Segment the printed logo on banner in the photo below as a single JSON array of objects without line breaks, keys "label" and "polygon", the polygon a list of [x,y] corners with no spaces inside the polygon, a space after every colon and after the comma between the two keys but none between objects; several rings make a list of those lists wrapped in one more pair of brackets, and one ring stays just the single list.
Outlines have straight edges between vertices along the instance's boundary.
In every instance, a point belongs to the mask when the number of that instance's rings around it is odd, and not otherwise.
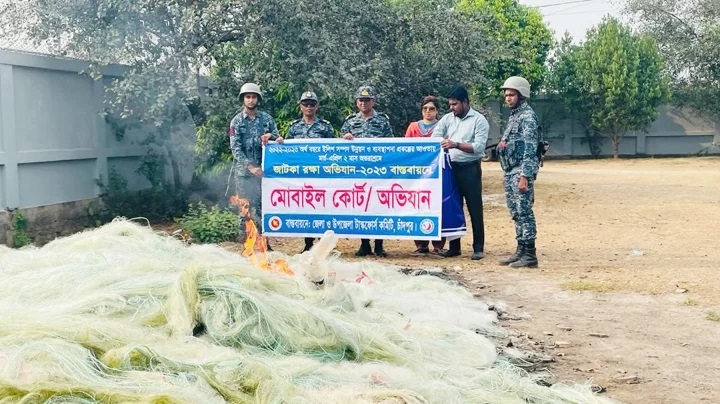
[{"label": "printed logo on banner", "polygon": [[269,218],[269,223],[268,221],[269,228],[273,231],[277,231],[282,228],[282,220],[277,216],[273,216]]},{"label": "printed logo on banner", "polygon": [[424,219],[420,224],[420,229],[423,234],[431,234],[434,230],[435,225],[431,219]]}]

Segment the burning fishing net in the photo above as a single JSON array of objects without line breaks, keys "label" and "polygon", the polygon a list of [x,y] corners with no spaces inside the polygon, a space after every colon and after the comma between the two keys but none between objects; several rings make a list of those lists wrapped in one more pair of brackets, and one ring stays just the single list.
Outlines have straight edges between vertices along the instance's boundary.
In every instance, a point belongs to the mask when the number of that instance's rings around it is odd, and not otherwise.
[{"label": "burning fishing net", "polygon": [[370,262],[346,262],[331,253],[338,239],[327,233],[310,252],[290,257],[258,249],[260,236],[251,233],[240,256],[213,245],[190,245],[131,222],[119,219],[101,228],[54,241],[41,248],[10,249],[0,246],[0,320],[0,402],[91,403],[341,403],[585,403],[606,402],[582,386],[539,387],[531,378],[496,355],[495,345],[485,336],[500,332],[493,313],[461,287],[433,276],[406,276],[393,266]]}]

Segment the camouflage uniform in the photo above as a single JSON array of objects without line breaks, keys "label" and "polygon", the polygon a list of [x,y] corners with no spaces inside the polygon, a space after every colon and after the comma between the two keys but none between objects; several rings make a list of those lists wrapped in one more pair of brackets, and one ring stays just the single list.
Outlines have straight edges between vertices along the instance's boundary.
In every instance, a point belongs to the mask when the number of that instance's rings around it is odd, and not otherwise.
[{"label": "camouflage uniform", "polygon": [[[234,158],[233,175],[235,187],[234,191],[239,197],[248,199],[250,206],[250,213],[257,223],[261,221],[261,178],[254,175],[247,168],[248,163],[261,168],[262,160],[262,147],[261,136],[266,133],[272,133],[272,140],[279,138],[276,121],[267,112],[257,111],[254,119],[247,116],[244,109],[231,120],[229,133],[232,153]],[[239,217],[240,240],[244,239],[244,219]]]},{"label": "camouflage uniform", "polygon": [[332,126],[328,121],[316,118],[309,126],[302,118],[292,122],[288,130],[287,139],[299,139],[334,138],[334,132]]},{"label": "camouflage uniform", "polygon": [[[532,206],[534,202],[534,181],[538,173],[540,161],[537,154],[537,150],[539,139],[539,128],[537,116],[527,102],[523,102],[512,110],[507,126],[501,140],[507,146],[497,149],[501,166],[504,171],[504,185],[508,208],[515,223],[516,237],[519,243],[527,243],[534,242],[536,235],[536,224]],[[528,184],[528,189],[525,193],[521,193],[518,188],[518,183],[521,176],[526,176]]]},{"label": "camouflage uniform", "polygon": [[[316,117],[310,124],[306,123],[304,118],[297,119],[291,123],[286,136],[287,139],[307,139],[334,138],[334,131],[330,123],[325,120]],[[318,103],[317,95],[311,91],[306,91],[300,98],[299,103],[308,102]],[[314,237],[305,237],[305,246],[302,252],[308,251],[312,248],[314,241]]]},{"label": "camouflage uniform", "polygon": [[[374,138],[393,137],[392,131],[388,116],[384,114],[380,114],[373,110],[373,114],[367,119],[363,118],[361,112],[349,115],[345,120],[341,128],[340,133],[342,135],[349,133],[355,138]],[[364,99],[375,99],[375,90],[370,86],[362,86],[357,89],[355,96],[355,100]],[[356,252],[355,256],[364,256],[373,254],[369,239],[361,239],[361,244],[360,249]],[[374,254],[381,257],[386,257],[387,253],[385,252],[382,239],[375,239],[375,245]]]},{"label": "camouflage uniform", "polygon": [[387,115],[375,112],[369,119],[364,119],[360,112],[347,116],[340,131],[341,134],[350,133],[356,138],[371,138],[392,137],[392,130]]}]

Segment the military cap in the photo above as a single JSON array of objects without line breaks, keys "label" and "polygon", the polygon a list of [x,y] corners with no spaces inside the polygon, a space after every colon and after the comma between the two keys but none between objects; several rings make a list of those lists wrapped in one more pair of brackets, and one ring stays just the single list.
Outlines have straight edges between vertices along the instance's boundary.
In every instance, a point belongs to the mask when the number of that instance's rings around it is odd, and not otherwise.
[{"label": "military cap", "polygon": [[317,96],[314,92],[310,91],[305,91],[307,92],[302,93],[301,97],[299,101],[299,102],[308,101],[313,101],[318,102],[318,100]]},{"label": "military cap", "polygon": [[356,100],[359,99],[367,98],[371,99],[375,99],[376,97],[374,88],[370,86],[360,86],[357,90],[354,97]]}]

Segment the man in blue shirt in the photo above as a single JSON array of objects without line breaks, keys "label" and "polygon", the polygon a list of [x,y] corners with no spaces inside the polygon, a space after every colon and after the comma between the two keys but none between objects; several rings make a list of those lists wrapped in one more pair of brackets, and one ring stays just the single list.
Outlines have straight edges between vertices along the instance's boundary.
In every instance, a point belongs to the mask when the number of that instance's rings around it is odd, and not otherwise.
[{"label": "man in blue shirt", "polygon": [[[481,176],[481,162],[488,137],[489,127],[487,119],[477,111],[469,106],[469,96],[465,87],[459,86],[451,92],[448,98],[451,112],[443,116],[437,124],[433,132],[433,136],[445,138],[440,144],[450,155],[454,175],[457,182],[460,194],[467,206],[470,215],[473,233],[473,249],[472,260],[479,260],[484,258],[484,229]],[[447,258],[461,255],[461,243],[459,238],[450,241],[449,248],[443,255]]]}]

